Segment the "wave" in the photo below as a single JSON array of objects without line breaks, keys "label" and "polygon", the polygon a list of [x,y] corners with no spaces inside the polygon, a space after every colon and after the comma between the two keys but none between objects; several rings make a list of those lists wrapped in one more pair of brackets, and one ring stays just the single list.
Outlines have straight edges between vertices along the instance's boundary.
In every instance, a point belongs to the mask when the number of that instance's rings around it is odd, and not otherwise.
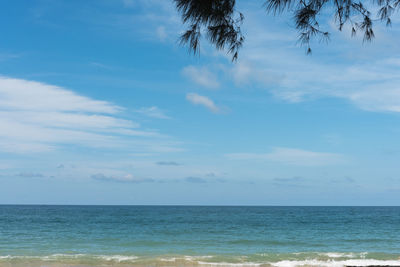
[{"label": "wave", "polygon": [[0,266],[30,266],[34,267],[39,266],[46,266],[53,267],[74,265],[75,266],[199,266],[210,267],[214,266],[219,267],[229,266],[240,267],[306,267],[310,266],[329,267],[360,266],[400,266],[400,255],[377,253],[370,253],[364,252],[360,253],[348,252],[303,252],[299,253],[266,253],[250,255],[201,255],[197,256],[181,255],[146,256],[128,255],[104,255],[82,254],[57,254],[38,256],[0,255]]},{"label": "wave", "polygon": [[298,261],[282,261],[270,264],[271,266],[282,267],[289,267],[306,266],[333,267],[356,266],[400,266],[400,260],[384,260],[364,259],[359,260],[331,261],[310,260]]}]

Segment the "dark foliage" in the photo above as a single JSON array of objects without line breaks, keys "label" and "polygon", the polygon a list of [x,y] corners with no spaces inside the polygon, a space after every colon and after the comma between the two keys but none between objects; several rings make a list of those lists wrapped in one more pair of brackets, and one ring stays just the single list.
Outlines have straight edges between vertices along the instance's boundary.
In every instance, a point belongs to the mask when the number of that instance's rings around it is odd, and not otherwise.
[{"label": "dark foliage", "polygon": [[206,34],[208,39],[219,49],[227,49],[230,54],[232,54],[233,60],[236,60],[238,55],[238,51],[242,45],[244,40],[240,27],[244,17],[240,12],[235,12],[235,0],[175,0],[177,9],[182,15],[183,22],[189,24],[189,28],[187,30],[181,37],[181,43],[185,44],[189,44],[190,49],[195,53],[199,53],[199,44],[202,27],[206,28]]},{"label": "dark foliage", "polygon": [[[375,0],[366,4],[359,0],[265,0],[263,5],[267,12],[276,15],[284,12],[288,12],[292,13],[296,29],[299,31],[299,42],[306,47],[306,52],[311,53],[310,41],[317,36],[321,40],[329,40],[329,33],[320,28],[319,19],[322,13],[332,12],[338,28],[341,31],[346,24],[350,25],[352,37],[359,31],[362,31],[364,41],[371,41],[374,37],[373,26],[373,22],[377,21],[381,21],[385,22],[387,26],[391,25],[391,16],[396,9],[400,6],[400,0]],[[244,38],[240,27],[243,22],[244,18],[243,14],[235,9],[236,0],[174,0],[177,10],[181,14],[183,22],[188,25],[188,30],[181,36],[180,43],[189,45],[189,49],[195,54],[199,52],[201,35],[205,33],[208,40],[218,49],[226,49],[232,56],[233,61],[237,60],[239,50],[243,44]],[[373,15],[366,6],[379,10]]]}]

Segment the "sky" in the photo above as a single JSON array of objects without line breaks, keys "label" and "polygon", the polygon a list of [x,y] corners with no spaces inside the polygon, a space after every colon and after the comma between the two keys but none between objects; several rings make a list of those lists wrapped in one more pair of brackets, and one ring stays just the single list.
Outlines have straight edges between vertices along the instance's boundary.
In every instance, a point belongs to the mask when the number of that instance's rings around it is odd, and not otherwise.
[{"label": "sky", "polygon": [[246,16],[242,28],[247,38],[235,64],[224,51],[216,50],[202,39],[200,55],[189,54],[187,47],[179,45],[178,39],[184,28],[171,0],[107,0],[89,1],[67,0],[19,0],[3,2],[0,20],[0,204],[214,205],[400,205],[400,199],[400,57],[398,53],[400,31],[398,17],[393,18],[393,27],[387,28],[377,23],[375,29],[376,39],[371,43],[363,43],[362,36],[350,37],[349,29],[338,32],[333,19],[327,15],[322,26],[332,34],[329,43],[312,42],[313,55],[307,55],[297,41],[298,34],[289,15],[274,16],[266,14],[261,1],[238,1],[238,9]]}]

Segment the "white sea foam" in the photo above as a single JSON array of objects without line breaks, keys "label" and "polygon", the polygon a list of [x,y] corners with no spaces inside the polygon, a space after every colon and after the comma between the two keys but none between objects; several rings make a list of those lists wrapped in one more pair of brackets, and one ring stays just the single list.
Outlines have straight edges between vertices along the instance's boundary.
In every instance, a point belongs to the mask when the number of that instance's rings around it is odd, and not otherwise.
[{"label": "white sea foam", "polygon": [[[366,253],[350,253],[330,252],[324,253],[316,253],[317,257],[311,257],[305,260],[295,260],[267,261],[269,260],[252,262],[244,260],[244,256],[234,258],[240,262],[223,262],[213,261],[214,256],[204,255],[206,256],[179,256],[152,258],[140,257],[132,255],[102,255],[80,254],[55,254],[44,256],[22,256],[6,255],[0,256],[0,261],[5,262],[19,260],[28,262],[32,261],[58,262],[71,261],[84,262],[93,260],[98,261],[104,266],[113,266],[116,264],[130,264],[134,265],[152,262],[156,264],[162,262],[170,262],[170,266],[183,266],[187,265],[192,266],[198,265],[203,266],[211,266],[222,267],[226,266],[239,267],[260,267],[264,266],[283,267],[333,267],[356,266],[369,266],[373,265],[384,266],[400,266],[400,259],[385,260],[371,259],[365,259]],[[328,257],[328,259],[322,257]]]},{"label": "white sea foam", "polygon": [[209,259],[215,257],[213,256],[208,255],[204,255],[202,256],[190,256],[172,257],[162,258],[158,258],[158,260],[166,262],[174,262],[182,260],[193,262],[197,262],[198,260],[205,259]]},{"label": "white sea foam", "polygon": [[359,253],[350,253],[332,252],[321,253],[323,252],[317,254],[323,256],[325,256],[331,258],[358,258],[356,257],[364,258],[367,254],[367,252]]},{"label": "white sea foam", "polygon": [[115,255],[110,256],[104,255],[99,255],[95,258],[97,258],[108,261],[125,262],[132,262],[138,259],[138,257],[137,256],[133,256]]},{"label": "white sea foam", "polygon": [[159,258],[160,261],[169,262],[174,262],[178,259],[174,257],[170,257],[172,258]]},{"label": "white sea foam", "polygon": [[363,259],[353,259],[351,260],[338,261],[330,260],[328,261],[312,260],[294,261],[286,260],[273,263],[269,263],[273,266],[280,267],[295,267],[308,266],[329,267],[333,267],[356,266],[369,266],[373,265],[388,266],[400,266],[400,260],[385,260]]},{"label": "white sea foam", "polygon": [[263,264],[261,263],[248,262],[242,263],[237,263],[219,262],[208,262],[198,261],[197,263],[201,265],[216,266],[245,266],[243,267],[250,266],[259,266]]},{"label": "white sea foam", "polygon": [[114,255],[102,255],[80,254],[51,254],[53,255],[41,256],[11,256],[13,255],[0,256],[0,260],[7,260],[24,259],[28,260],[33,259],[45,261],[53,261],[71,259],[96,259],[100,260],[118,262],[118,263],[123,262],[128,262],[126,261],[132,262],[138,259],[138,257],[136,256]]},{"label": "white sea foam", "polygon": [[37,257],[38,258],[44,260],[50,260],[65,259],[76,259],[84,257],[87,257],[87,254],[52,254],[52,255]]},{"label": "white sea foam", "polygon": [[208,255],[204,255],[202,256],[185,256],[183,257],[187,260],[191,260],[206,259],[213,258],[213,256]]}]

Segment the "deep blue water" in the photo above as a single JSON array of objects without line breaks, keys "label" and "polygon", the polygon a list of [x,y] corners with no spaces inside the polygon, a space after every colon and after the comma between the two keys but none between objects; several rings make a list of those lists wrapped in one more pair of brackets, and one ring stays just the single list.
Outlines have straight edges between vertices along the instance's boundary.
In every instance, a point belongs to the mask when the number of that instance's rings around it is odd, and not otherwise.
[{"label": "deep blue water", "polygon": [[17,263],[23,261],[72,262],[90,265],[103,264],[131,264],[149,262],[158,264],[163,261],[170,263],[182,258],[181,266],[187,261],[242,263],[248,262],[266,264],[272,262],[307,260],[338,261],[360,259],[399,260],[400,254],[400,207],[227,207],[175,206],[21,206],[5,205],[0,207],[0,263]]}]

